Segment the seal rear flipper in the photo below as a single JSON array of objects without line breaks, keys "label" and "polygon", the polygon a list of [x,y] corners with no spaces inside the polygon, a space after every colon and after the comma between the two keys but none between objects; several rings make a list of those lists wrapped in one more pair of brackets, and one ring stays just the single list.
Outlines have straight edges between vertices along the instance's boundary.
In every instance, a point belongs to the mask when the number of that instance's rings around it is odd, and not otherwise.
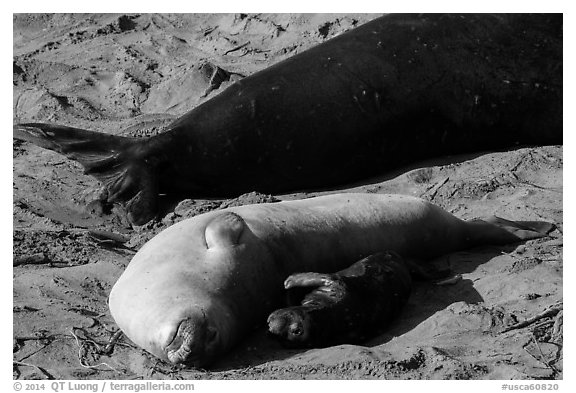
[{"label": "seal rear flipper", "polygon": [[125,207],[128,219],[133,225],[142,225],[155,218],[158,211],[158,180],[154,169],[151,169],[141,163],[127,163],[128,168],[120,171],[116,171],[108,176],[97,174],[89,172],[103,183],[108,193],[107,201],[112,203],[119,202]]},{"label": "seal rear flipper", "polygon": [[534,231],[540,233],[543,237],[547,235],[556,229],[556,225],[552,223],[541,221],[515,221],[514,223],[519,226],[524,228],[527,230]]},{"label": "seal rear flipper", "polygon": [[158,182],[154,163],[141,157],[140,150],[142,140],[134,138],[113,135],[60,125],[39,123],[13,125],[13,138],[19,140],[26,141],[47,149],[52,150],[80,163],[85,169],[85,173],[90,175],[102,182],[107,192],[107,203],[122,203],[127,211],[128,220],[136,225],[142,225],[154,218],[157,212]]},{"label": "seal rear flipper", "polygon": [[41,147],[58,152],[69,158],[79,162],[84,166],[89,165],[93,162],[97,162],[107,157],[111,157],[122,152],[126,147],[134,144],[138,139],[113,135],[60,125],[43,123],[26,123],[24,124],[18,124],[13,126],[13,138],[19,140],[30,142]]},{"label": "seal rear flipper", "polygon": [[511,221],[495,216],[493,216],[482,221],[495,225],[497,227],[506,231],[518,239],[516,241],[530,240],[545,237],[557,227],[552,223],[536,221]]}]

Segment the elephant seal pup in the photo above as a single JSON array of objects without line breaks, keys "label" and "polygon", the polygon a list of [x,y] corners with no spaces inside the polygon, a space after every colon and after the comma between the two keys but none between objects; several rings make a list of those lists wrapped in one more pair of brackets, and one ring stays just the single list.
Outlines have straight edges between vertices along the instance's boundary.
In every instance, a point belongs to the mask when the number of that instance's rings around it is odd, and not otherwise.
[{"label": "elephant seal pup", "polygon": [[305,295],[300,305],[289,307],[274,311],[268,318],[268,331],[288,347],[320,347],[338,344],[362,342],[383,329],[398,315],[410,296],[412,282],[408,268],[400,256],[392,252],[383,252],[366,257],[345,269],[332,274],[310,273],[297,273],[288,277],[284,283],[285,289],[305,288],[312,291]]},{"label": "elephant seal pup", "polygon": [[234,207],[202,214],[180,222],[160,232],[139,250],[111,290],[109,301],[110,311],[117,324],[133,342],[162,359],[199,367],[206,366],[226,353],[253,329],[265,325],[268,314],[282,306],[284,279],[293,273],[307,271],[323,273],[341,270],[362,258],[389,249],[407,258],[429,259],[451,252],[483,244],[503,244],[541,237],[552,227],[544,223],[528,227],[504,220],[464,222],[438,207],[421,199],[402,195],[357,194],[335,194],[308,199]]},{"label": "elephant seal pup", "polygon": [[562,14],[504,14],[500,15],[478,14],[390,14],[376,19],[240,80],[169,125],[165,133],[146,139],[116,136],[52,124],[31,123],[14,126],[14,137],[57,151],[81,163],[88,173],[102,181],[107,192],[106,202],[123,204],[131,222],[140,226],[157,215],[160,194],[188,197],[235,197],[242,193],[254,191],[272,194],[281,192],[330,187],[381,174],[393,168],[431,157],[513,147],[519,144],[562,144]]}]

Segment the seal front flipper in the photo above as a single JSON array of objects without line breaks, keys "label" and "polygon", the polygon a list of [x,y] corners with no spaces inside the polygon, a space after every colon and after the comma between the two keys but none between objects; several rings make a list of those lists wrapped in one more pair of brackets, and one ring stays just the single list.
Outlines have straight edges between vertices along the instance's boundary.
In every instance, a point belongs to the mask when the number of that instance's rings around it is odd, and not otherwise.
[{"label": "seal front flipper", "polygon": [[309,272],[305,273],[298,273],[290,275],[284,282],[284,286],[286,290],[286,303],[289,305],[299,305],[303,300],[305,298],[316,289],[323,287],[327,289],[334,285],[335,281],[335,277],[330,274],[325,274],[313,272]]},{"label": "seal front flipper", "polygon": [[93,176],[104,184],[107,194],[107,203],[120,203],[126,208],[128,218],[134,225],[142,225],[154,218],[157,212],[158,188],[158,181],[156,171],[156,163],[142,155],[142,145],[147,141],[134,138],[113,135],[53,124],[35,123],[13,125],[13,138],[19,140],[30,142],[44,148],[55,151],[67,157],[80,163],[85,169],[85,173]]},{"label": "seal front flipper", "polygon": [[333,275],[310,272],[306,273],[298,273],[290,275],[284,282],[285,289],[291,289],[297,287],[317,287],[330,285],[334,280]]},{"label": "seal front flipper", "polygon": [[238,214],[231,212],[226,212],[216,217],[206,226],[205,233],[205,238],[207,249],[213,249],[225,247],[230,247],[239,244],[241,235],[247,227],[246,222]]}]

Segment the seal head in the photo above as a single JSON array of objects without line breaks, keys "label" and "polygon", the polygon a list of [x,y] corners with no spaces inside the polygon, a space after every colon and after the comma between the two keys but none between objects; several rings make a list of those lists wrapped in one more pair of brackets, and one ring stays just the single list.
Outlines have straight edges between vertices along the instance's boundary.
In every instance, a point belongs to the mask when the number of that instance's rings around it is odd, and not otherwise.
[{"label": "seal head", "polygon": [[[254,316],[265,312],[260,308],[271,309],[270,305],[258,303],[262,292],[270,293],[266,286],[246,285],[251,279],[260,281],[265,277],[273,284],[278,282],[281,276],[274,273],[275,265],[271,263],[263,265],[249,262],[271,259],[265,249],[238,214],[229,211],[208,214],[197,220],[179,222],[158,235],[139,250],[110,293],[110,311],[118,325],[133,342],[165,361],[196,367],[206,367],[220,355],[230,349],[240,336],[253,327],[257,320]],[[278,297],[282,294],[279,287]],[[238,264],[243,259],[246,263]]]},{"label": "seal head", "polygon": [[310,317],[308,313],[299,307],[288,307],[290,308],[279,309],[270,314],[267,321],[268,325],[268,332],[276,338],[280,339],[284,344],[289,346],[291,345],[300,347],[309,341],[312,330]]}]

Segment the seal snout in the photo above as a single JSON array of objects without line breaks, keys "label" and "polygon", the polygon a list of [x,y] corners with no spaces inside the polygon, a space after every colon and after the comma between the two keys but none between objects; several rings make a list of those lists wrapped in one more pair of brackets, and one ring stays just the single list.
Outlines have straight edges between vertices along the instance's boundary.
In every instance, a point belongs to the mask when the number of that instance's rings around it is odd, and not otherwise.
[{"label": "seal snout", "polygon": [[209,348],[213,346],[217,336],[217,332],[213,329],[209,328],[206,318],[203,314],[202,316],[189,317],[183,320],[179,325],[173,340],[166,346],[164,350],[169,361],[174,364],[179,364],[183,363],[195,367],[204,367],[211,358]]},{"label": "seal snout", "polygon": [[172,341],[165,349],[166,354],[170,362],[175,364],[180,363],[184,363],[196,356],[194,349],[197,345],[194,339],[198,332],[198,325],[193,322],[189,317],[180,323],[177,331]]},{"label": "seal snout", "polygon": [[277,310],[268,317],[268,325],[269,333],[276,335],[283,335],[289,322],[288,317],[281,312],[283,310]]}]

